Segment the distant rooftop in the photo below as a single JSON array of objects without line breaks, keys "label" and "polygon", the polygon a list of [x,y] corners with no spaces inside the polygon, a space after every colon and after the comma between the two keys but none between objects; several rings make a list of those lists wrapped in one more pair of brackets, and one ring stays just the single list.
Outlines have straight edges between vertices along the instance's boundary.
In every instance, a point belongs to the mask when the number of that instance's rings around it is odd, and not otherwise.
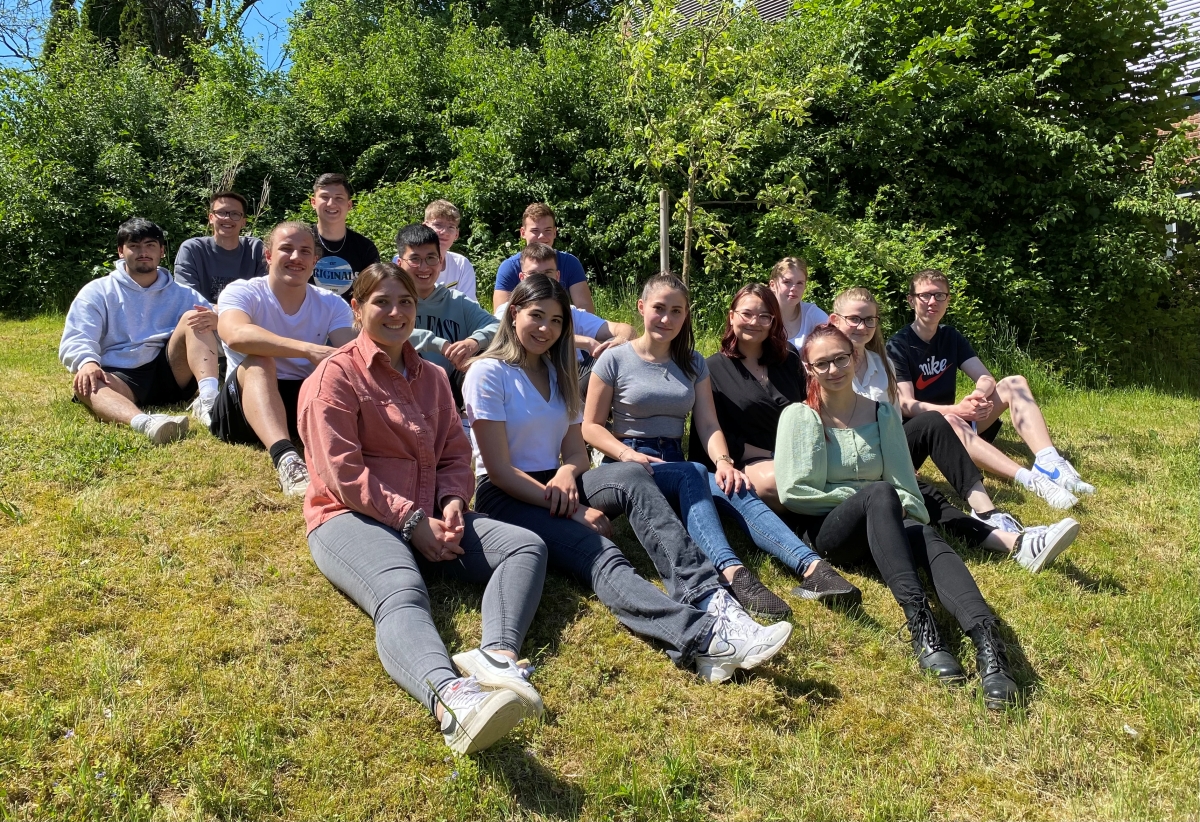
[{"label": "distant rooftop", "polygon": [[[1193,40],[1200,38],[1200,0],[1167,0],[1167,9],[1162,13],[1163,22],[1168,25],[1186,23],[1192,28],[1188,36]],[[1186,67],[1185,74],[1179,84],[1184,91],[1194,94],[1200,92],[1200,60],[1189,63]]]}]

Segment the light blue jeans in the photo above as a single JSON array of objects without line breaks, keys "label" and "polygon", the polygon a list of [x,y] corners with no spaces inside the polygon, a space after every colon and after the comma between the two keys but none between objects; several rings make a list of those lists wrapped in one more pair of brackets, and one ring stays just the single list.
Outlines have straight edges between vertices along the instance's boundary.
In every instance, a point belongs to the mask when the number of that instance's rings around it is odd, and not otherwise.
[{"label": "light blue jeans", "polygon": [[715,476],[698,463],[684,461],[680,440],[666,438],[646,439],[625,437],[621,442],[640,453],[663,459],[665,463],[653,465],[655,482],[680,517],[688,532],[719,571],[742,563],[730,546],[723,530],[720,513],[732,518],[757,547],[774,557],[798,575],[820,556],[805,543],[749,488],[731,495],[725,494],[717,485]]}]

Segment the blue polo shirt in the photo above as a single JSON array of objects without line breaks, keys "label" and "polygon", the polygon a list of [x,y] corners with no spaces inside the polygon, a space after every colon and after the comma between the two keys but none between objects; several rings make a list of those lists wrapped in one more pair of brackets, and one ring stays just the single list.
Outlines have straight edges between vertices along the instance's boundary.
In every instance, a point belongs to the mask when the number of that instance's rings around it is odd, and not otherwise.
[{"label": "blue polo shirt", "polygon": [[[561,251],[556,251],[560,283],[568,291],[574,284],[586,282],[586,276],[581,261],[572,254]],[[520,254],[518,253],[505,260],[499,267],[496,280],[495,289],[502,291],[514,291],[520,280]]]}]

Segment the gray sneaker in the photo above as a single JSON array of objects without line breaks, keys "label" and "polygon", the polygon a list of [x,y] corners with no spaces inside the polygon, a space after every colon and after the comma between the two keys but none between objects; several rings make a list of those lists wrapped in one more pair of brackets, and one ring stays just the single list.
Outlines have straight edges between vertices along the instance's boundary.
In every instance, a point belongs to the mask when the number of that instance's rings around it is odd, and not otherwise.
[{"label": "gray sneaker", "polygon": [[303,459],[296,452],[286,454],[279,464],[277,470],[280,486],[285,496],[304,496],[310,481],[310,477]]},{"label": "gray sneaker", "polygon": [[1002,532],[1009,533],[1022,533],[1025,529],[1017,519],[1010,514],[996,510],[991,513],[988,517],[982,517],[972,509],[971,516],[972,518],[985,523]]},{"label": "gray sneaker", "polygon": [[162,414],[152,414],[150,422],[145,431],[145,435],[156,445],[162,445],[182,438],[187,435],[189,418],[185,415],[173,416]]}]

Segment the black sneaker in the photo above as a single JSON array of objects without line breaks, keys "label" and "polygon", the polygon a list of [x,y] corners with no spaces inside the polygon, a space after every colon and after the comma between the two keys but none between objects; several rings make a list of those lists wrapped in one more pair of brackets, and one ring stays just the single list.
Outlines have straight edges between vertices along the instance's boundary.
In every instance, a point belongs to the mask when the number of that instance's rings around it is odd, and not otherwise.
[{"label": "black sneaker", "polygon": [[821,601],[834,600],[847,605],[861,603],[862,593],[858,588],[844,578],[825,561],[818,561],[817,568],[808,576],[803,578],[801,584],[792,589],[792,594],[805,599]]},{"label": "black sneaker", "polygon": [[769,619],[782,620],[791,614],[790,606],[765,586],[747,569],[743,566],[736,571],[729,585],[733,596],[746,611],[755,616]]}]

